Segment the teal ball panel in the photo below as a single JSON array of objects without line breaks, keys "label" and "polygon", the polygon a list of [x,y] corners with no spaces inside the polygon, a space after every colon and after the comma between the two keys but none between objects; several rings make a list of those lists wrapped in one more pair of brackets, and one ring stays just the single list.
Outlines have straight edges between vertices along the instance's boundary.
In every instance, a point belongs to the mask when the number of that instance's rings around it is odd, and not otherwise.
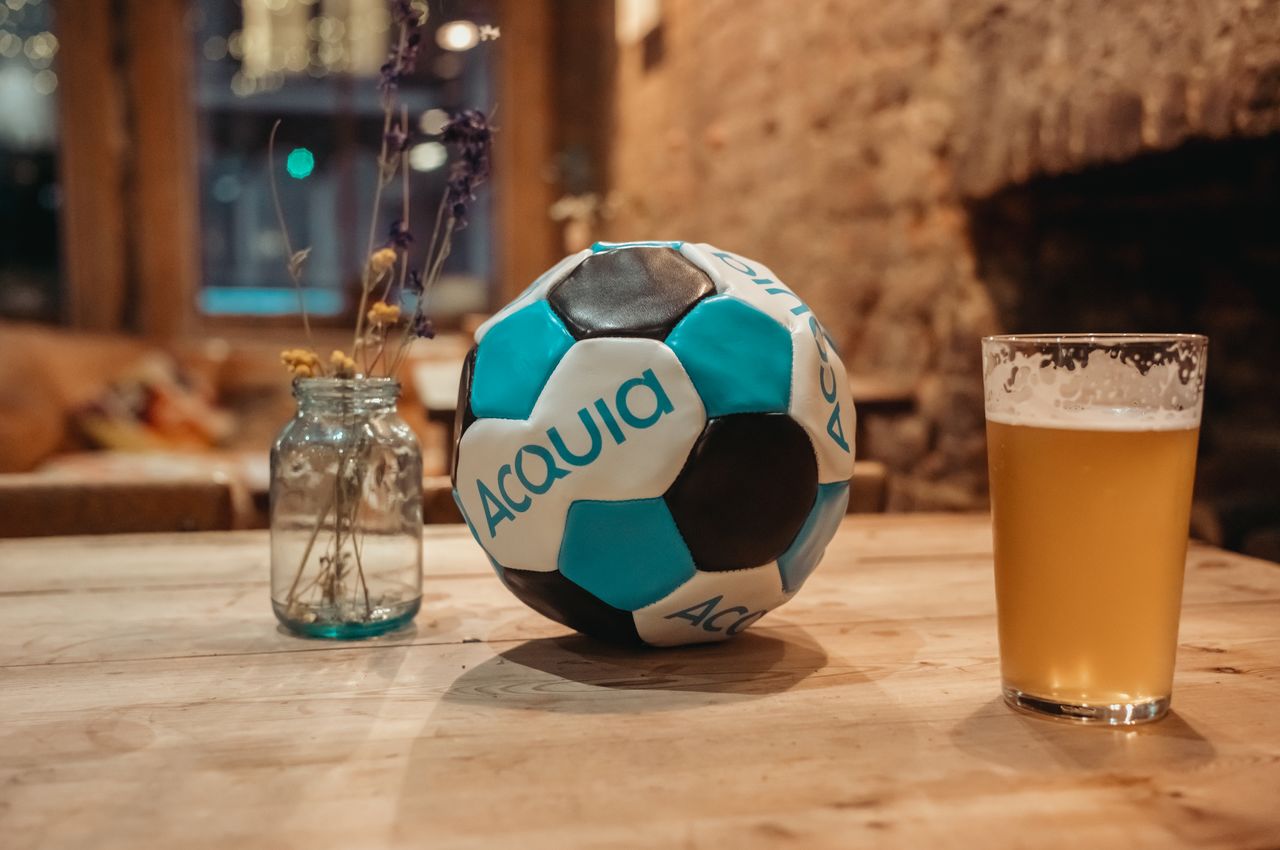
[{"label": "teal ball panel", "polygon": [[611,502],[579,500],[568,511],[558,568],[563,575],[613,607],[633,611],[658,601],[694,576],[696,567],[664,500],[657,498]]},{"label": "teal ball panel", "polygon": [[703,401],[709,418],[731,414],[787,412],[790,399],[792,363],[792,344],[789,332],[774,319],[742,301],[723,295],[703,300],[678,323],[666,340],[689,374]]},{"label": "teal ball panel", "polygon": [[779,557],[778,562],[785,592],[795,593],[820,562],[826,546],[833,537],[846,512],[849,498],[849,485],[847,481],[819,485],[815,503],[794,541],[785,553]]},{"label": "teal ball panel", "polygon": [[471,390],[471,412],[478,418],[524,419],[528,417],[553,370],[575,340],[545,301],[538,301],[510,315],[491,329],[478,346]]}]

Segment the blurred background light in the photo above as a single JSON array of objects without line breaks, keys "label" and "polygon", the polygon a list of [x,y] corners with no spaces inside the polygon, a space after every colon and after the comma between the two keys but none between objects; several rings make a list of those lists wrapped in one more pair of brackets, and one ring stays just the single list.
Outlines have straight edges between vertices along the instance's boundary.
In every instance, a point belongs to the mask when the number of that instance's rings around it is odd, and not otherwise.
[{"label": "blurred background light", "polygon": [[210,61],[219,61],[226,58],[228,52],[227,45],[227,39],[221,36],[216,35],[208,37],[203,46],[203,55]]},{"label": "blurred background light", "polygon": [[315,161],[313,153],[305,147],[299,147],[293,149],[288,155],[286,162],[286,172],[295,179],[304,179],[311,175],[314,169]]},{"label": "blurred background light", "polygon": [[408,153],[408,163],[413,170],[423,172],[435,170],[445,164],[447,160],[447,152],[444,146],[438,142],[425,142],[413,146]]},{"label": "blurred background light", "polygon": [[50,95],[56,90],[58,82],[56,74],[48,68],[37,72],[34,76],[32,82],[33,89],[40,95]]},{"label": "blurred background light", "polygon": [[456,20],[444,24],[436,30],[436,39],[438,44],[442,49],[458,52],[469,50],[477,45],[479,41],[479,30],[476,24],[468,20]]},{"label": "blurred background light", "polygon": [[10,32],[0,32],[0,56],[7,58],[15,58],[22,52],[23,46],[23,42],[21,38]]},{"label": "blurred background light", "polygon": [[[0,141],[17,150],[28,151],[52,144],[54,129],[52,119],[53,106],[49,99],[42,97],[36,86],[36,75],[23,65],[10,64],[0,70],[0,115],[5,116],[0,122]],[[41,85],[48,85],[53,81],[46,79]],[[53,74],[47,70],[39,73]]]},{"label": "blurred background light", "polygon": [[223,174],[215,179],[212,185],[212,195],[218,202],[230,204],[239,199],[242,190],[241,181],[234,174]]},{"label": "blurred background light", "polygon": [[419,128],[422,133],[429,135],[437,135],[441,133],[449,118],[449,113],[444,109],[435,108],[424,111],[419,118]]}]

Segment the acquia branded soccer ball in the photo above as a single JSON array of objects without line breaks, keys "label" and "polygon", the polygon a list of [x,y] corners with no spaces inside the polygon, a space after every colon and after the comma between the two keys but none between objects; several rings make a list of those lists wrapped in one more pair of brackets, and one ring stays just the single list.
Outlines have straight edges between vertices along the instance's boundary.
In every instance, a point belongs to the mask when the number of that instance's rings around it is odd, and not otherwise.
[{"label": "acquia branded soccer ball", "polygon": [[674,645],[724,639],[739,633],[793,596],[817,564],[846,509],[853,459],[854,413],[844,369],[828,335],[807,306],[764,265],[704,243],[601,243],[561,261],[479,329],[461,381],[454,461],[454,494],[469,525],[506,586],[530,607],[576,630],[615,642]]}]

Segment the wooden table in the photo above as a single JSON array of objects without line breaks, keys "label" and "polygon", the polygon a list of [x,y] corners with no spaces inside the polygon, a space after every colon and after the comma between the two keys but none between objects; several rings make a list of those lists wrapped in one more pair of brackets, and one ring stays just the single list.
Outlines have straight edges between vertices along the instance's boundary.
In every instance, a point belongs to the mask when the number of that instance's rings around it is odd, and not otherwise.
[{"label": "wooden table", "polygon": [[1015,714],[999,702],[988,521],[980,516],[865,516],[848,519],[818,572],[797,599],[733,644],[674,651],[623,652],[573,637],[519,605],[498,583],[463,530],[447,526],[426,531],[429,583],[416,630],[378,641],[350,644],[302,641],[277,631],[267,603],[267,542],[261,532],[0,541],[0,847],[184,848],[663,847],[1280,847],[1280,568],[1198,545],[1190,555],[1174,714],[1161,723],[1131,731],[1075,727]]}]

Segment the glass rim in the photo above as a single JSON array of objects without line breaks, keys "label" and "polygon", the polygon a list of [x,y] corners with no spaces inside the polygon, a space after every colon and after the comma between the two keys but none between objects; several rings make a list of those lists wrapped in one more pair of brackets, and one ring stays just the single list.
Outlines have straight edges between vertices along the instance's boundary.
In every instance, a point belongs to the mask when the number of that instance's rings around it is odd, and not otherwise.
[{"label": "glass rim", "polygon": [[1164,343],[1193,342],[1203,344],[1208,343],[1208,338],[1205,334],[1187,333],[1155,334],[1151,333],[1108,333],[1018,334],[992,334],[981,337],[981,342],[1024,343],[1037,344],[1074,343],[1124,344],[1129,343]]},{"label": "glass rim", "polygon": [[401,384],[397,379],[388,377],[356,378],[346,378],[330,376],[322,377],[295,377],[292,383],[292,390],[294,397],[300,400],[307,398],[317,400],[350,400],[360,403],[395,400],[401,393]]}]

